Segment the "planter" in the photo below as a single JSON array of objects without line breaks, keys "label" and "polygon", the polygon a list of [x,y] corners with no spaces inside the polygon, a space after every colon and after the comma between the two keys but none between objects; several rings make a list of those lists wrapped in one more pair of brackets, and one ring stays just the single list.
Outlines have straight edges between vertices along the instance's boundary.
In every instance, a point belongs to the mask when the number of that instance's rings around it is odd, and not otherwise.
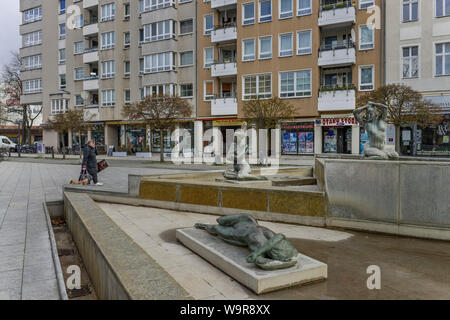
[{"label": "planter", "polygon": [[152,153],[148,152],[138,152],[137,154],[136,152],[136,157],[139,158],[150,158],[152,157]]},{"label": "planter", "polygon": [[113,152],[112,155],[114,157],[127,157],[127,152]]}]

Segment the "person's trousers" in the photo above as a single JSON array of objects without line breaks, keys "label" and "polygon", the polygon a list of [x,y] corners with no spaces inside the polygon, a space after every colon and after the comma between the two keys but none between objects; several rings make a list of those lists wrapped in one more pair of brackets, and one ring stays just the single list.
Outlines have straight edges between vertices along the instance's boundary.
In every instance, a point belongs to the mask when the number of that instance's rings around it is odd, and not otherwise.
[{"label": "person's trousers", "polygon": [[90,175],[92,176],[94,184],[95,184],[99,181],[98,180],[97,172],[93,173],[89,172]]}]

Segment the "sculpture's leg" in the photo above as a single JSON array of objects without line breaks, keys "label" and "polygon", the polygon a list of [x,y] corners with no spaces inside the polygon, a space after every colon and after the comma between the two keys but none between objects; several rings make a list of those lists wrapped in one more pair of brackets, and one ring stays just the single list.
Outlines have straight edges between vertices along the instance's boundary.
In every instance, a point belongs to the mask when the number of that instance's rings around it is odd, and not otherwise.
[{"label": "sculpture's leg", "polygon": [[366,149],[365,147],[364,153],[365,157],[369,159],[370,160],[388,160],[388,155],[383,151],[379,149],[371,147],[367,147]]},{"label": "sculpture's leg", "polygon": [[384,150],[384,151],[387,155],[390,160],[397,160],[399,159],[399,155],[396,151],[387,149]]},{"label": "sculpture's leg", "polygon": [[193,226],[196,228],[202,229],[215,236],[217,236],[224,241],[234,245],[243,246],[247,247],[247,243],[237,240],[234,234],[235,229],[233,227],[229,226],[215,225],[211,225],[198,223]]},{"label": "sculpture's leg", "polygon": [[255,219],[250,216],[246,215],[237,214],[235,215],[231,215],[219,217],[216,221],[221,225],[224,226],[231,226],[238,222],[242,222],[243,221],[252,223],[256,225],[257,223]]}]

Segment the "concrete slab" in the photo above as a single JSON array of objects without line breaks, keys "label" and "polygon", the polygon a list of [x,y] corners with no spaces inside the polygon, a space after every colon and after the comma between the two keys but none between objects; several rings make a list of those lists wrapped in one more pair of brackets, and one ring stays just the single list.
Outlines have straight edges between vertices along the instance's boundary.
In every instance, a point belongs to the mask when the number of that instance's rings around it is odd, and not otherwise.
[{"label": "concrete slab", "polygon": [[327,265],[300,253],[297,265],[288,269],[269,271],[262,270],[258,268],[253,264],[247,263],[246,258],[249,254],[249,250],[245,248],[231,246],[202,230],[191,228],[177,230],[176,235],[177,239],[187,247],[238,281],[258,294],[279,290],[280,289],[327,278]]}]

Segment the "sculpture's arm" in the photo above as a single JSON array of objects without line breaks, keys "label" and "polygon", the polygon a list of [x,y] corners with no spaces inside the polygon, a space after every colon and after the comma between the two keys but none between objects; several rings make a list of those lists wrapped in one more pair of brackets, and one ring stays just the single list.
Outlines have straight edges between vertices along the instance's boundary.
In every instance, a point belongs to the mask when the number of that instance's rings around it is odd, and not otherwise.
[{"label": "sculpture's arm", "polygon": [[381,108],[381,117],[379,118],[384,119],[387,117],[388,107],[386,105],[378,103],[374,103],[374,105],[378,107],[380,110]]},{"label": "sculpture's arm", "polygon": [[255,263],[255,262],[258,257],[271,250],[276,244],[285,239],[285,236],[282,234],[276,234],[275,236],[268,240],[264,246],[252,253],[247,257],[247,261],[250,263]]},{"label": "sculpture's arm", "polygon": [[362,116],[361,118],[361,112],[365,110],[366,110],[366,106],[362,107],[361,107],[354,110],[353,113],[357,121],[362,124],[364,123],[364,120]]}]

